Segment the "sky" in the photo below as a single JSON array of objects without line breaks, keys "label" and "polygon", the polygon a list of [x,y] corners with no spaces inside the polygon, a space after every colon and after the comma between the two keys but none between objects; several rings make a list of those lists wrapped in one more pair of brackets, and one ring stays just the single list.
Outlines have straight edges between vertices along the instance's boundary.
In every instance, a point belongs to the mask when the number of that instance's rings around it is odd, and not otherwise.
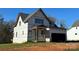
[{"label": "sky", "polygon": [[[66,20],[65,21],[67,27],[71,27],[73,23],[77,20],[79,20],[79,8],[42,8],[43,12],[44,11],[47,16],[56,18],[58,21],[62,20]],[[5,18],[3,19],[6,21],[14,20],[15,21],[18,14],[18,13],[22,12],[27,14],[31,14],[31,13],[36,11],[38,8],[0,8],[0,15]]]}]

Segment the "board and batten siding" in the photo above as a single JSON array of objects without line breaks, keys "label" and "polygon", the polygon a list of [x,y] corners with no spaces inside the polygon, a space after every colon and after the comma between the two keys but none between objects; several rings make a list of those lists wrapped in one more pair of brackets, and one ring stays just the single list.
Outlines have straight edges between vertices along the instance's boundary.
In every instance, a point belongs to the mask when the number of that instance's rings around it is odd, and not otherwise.
[{"label": "board and batten siding", "polygon": [[[27,42],[28,32],[28,23],[25,23],[23,22],[21,17],[20,16],[17,24],[18,25],[14,28],[14,32],[13,43],[20,43]],[[21,22],[21,25],[19,25],[19,22]]]},{"label": "board and batten siding", "polygon": [[29,28],[27,29],[31,30],[34,25],[37,25],[35,23],[35,19],[40,19],[44,20],[44,24],[42,24],[48,27],[49,27],[49,22],[48,21],[42,13],[43,12],[39,11],[37,12],[33,15],[33,16],[29,18],[28,25]]},{"label": "board and batten siding", "polygon": [[48,21],[42,13],[43,12],[40,11],[36,12],[34,15],[33,13],[33,17],[32,15],[28,20],[29,20],[28,23],[28,31],[29,29],[28,39],[30,40],[34,38],[32,36],[34,35],[30,32],[32,32],[32,28],[36,25],[38,24],[35,23],[35,19],[41,19],[45,22],[44,23],[43,25],[49,27],[49,22]]},{"label": "board and batten siding", "polygon": [[79,27],[72,27],[71,29],[67,30],[67,41],[79,41]]}]

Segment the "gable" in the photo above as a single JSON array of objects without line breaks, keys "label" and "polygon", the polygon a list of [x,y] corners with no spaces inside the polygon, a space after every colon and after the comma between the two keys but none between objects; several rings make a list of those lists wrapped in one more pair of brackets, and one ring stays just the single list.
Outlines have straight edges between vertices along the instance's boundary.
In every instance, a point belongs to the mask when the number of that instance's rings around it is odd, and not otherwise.
[{"label": "gable", "polygon": [[20,26],[24,24],[24,23],[21,16],[20,15],[17,21],[16,26]]},{"label": "gable", "polygon": [[21,19],[23,23],[25,19],[29,14],[21,13],[19,13],[16,19],[16,22],[14,27],[16,27],[17,24],[20,18]]},{"label": "gable", "polygon": [[47,17],[42,10],[38,10],[32,17],[39,18],[45,18],[49,23],[50,21]]},{"label": "gable", "polygon": [[30,14],[20,13],[19,14],[17,17],[17,20],[15,24],[15,28],[17,24],[20,16],[21,16],[22,20],[24,23],[28,22],[30,18],[35,18],[33,17],[40,18],[44,18],[50,23],[55,22],[56,19],[52,17],[52,18],[51,20],[49,16],[49,19],[46,14],[45,14],[41,8],[39,9],[35,12],[29,15]]},{"label": "gable", "polygon": [[30,21],[28,20],[33,17],[45,18],[48,22],[51,22],[56,19],[53,18],[51,21],[50,18],[48,18],[46,14],[45,14],[41,8],[39,9],[35,12],[29,15],[24,22]]},{"label": "gable", "polygon": [[45,21],[49,22],[49,21],[41,11],[39,9],[39,11],[35,13],[32,17],[34,19],[38,19],[36,20],[41,19]]}]

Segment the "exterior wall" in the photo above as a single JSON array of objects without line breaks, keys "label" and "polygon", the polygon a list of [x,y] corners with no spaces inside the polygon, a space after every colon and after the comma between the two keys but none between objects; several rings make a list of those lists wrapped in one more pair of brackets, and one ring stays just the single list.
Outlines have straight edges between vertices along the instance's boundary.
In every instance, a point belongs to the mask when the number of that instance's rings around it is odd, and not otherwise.
[{"label": "exterior wall", "polygon": [[50,42],[50,38],[46,38],[46,42]]},{"label": "exterior wall", "polygon": [[51,42],[52,37],[51,39],[51,34],[54,33],[59,33],[66,34],[66,30],[57,29],[51,28],[53,29],[50,29],[49,33],[50,31],[50,38],[49,36],[50,40]]},{"label": "exterior wall", "polygon": [[[39,19],[43,19],[44,20],[44,24],[42,24],[48,27],[49,27],[49,22],[48,21],[44,16],[41,11],[38,11],[38,12],[33,15],[33,16],[29,18],[28,25],[28,30],[32,31],[33,26],[37,25],[35,24],[35,20],[36,18]],[[34,39],[32,37],[32,33],[29,33],[28,35],[29,39]]]},{"label": "exterior wall", "polygon": [[28,22],[28,25],[29,29],[28,27],[29,30],[32,29],[33,26],[36,25],[35,22],[36,17],[38,19],[43,19],[44,20],[44,24],[45,26],[49,26],[49,22],[48,21],[44,16],[41,11],[39,11],[36,13],[31,17],[30,18]]},{"label": "exterior wall", "polygon": [[[78,26],[76,30],[76,27],[74,27],[69,30],[67,30],[67,41],[79,41],[79,28]],[[77,33],[77,35],[74,34]]]},{"label": "exterior wall", "polygon": [[[19,19],[19,20],[16,27],[14,28],[14,32],[13,43],[22,43],[27,42],[28,32],[28,23],[24,24],[20,16]],[[21,21],[21,26],[19,26],[19,21]],[[16,35],[16,31],[17,33],[17,38]],[[22,33],[23,31],[24,33],[25,34]]]}]

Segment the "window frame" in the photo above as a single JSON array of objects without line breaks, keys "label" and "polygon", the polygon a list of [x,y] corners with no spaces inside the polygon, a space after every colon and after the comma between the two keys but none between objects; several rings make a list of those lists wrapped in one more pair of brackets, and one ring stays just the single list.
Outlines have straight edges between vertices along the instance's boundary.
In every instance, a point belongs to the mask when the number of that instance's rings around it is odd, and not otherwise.
[{"label": "window frame", "polygon": [[21,26],[21,21],[19,21],[19,26]]},{"label": "window frame", "polygon": [[35,20],[35,24],[42,24],[43,25],[44,24],[44,20],[42,19],[40,19],[36,18]]},{"label": "window frame", "polygon": [[16,31],[16,36],[17,38],[17,34],[18,34]]},{"label": "window frame", "polygon": [[22,35],[24,35],[24,31],[22,31]]},{"label": "window frame", "polygon": [[74,34],[77,35],[77,33]]}]

